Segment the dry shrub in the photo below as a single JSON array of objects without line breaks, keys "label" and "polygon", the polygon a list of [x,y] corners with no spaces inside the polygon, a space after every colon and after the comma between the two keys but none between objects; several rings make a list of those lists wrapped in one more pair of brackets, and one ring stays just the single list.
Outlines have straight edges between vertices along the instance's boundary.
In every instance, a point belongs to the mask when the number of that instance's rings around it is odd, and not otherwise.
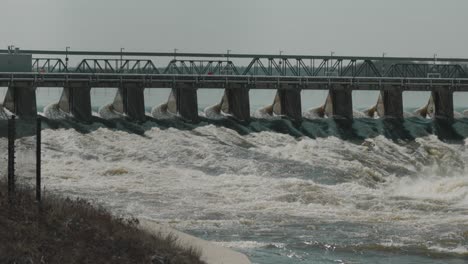
[{"label": "dry shrub", "polygon": [[200,263],[200,252],[193,249],[185,249],[177,245],[175,238],[171,236],[165,237],[154,235],[140,229],[138,220],[113,217],[104,207],[93,205],[82,199],[65,199],[52,195],[47,195],[40,206],[35,200],[31,190],[23,189],[17,191],[13,205],[8,204],[7,187],[4,182],[0,182],[0,263],[134,263],[185,263],[189,264]]}]

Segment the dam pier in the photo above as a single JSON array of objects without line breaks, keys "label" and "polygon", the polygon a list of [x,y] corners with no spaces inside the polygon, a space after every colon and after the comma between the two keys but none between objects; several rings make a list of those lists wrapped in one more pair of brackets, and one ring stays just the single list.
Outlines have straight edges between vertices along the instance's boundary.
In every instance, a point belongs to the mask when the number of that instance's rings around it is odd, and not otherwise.
[{"label": "dam pier", "polygon": [[224,89],[224,94],[215,109],[240,121],[248,121],[250,117],[250,106],[249,91],[257,89],[272,89],[277,91],[271,105],[262,109],[267,114],[287,117],[294,121],[302,121],[301,90],[329,90],[328,96],[324,104],[315,109],[318,116],[345,119],[353,119],[352,92],[356,90],[369,90],[380,91],[374,107],[365,112],[371,117],[403,118],[403,91],[425,91],[432,92],[427,105],[418,112],[422,115],[447,120],[454,120],[453,92],[468,92],[467,59],[453,58],[442,58],[370,57],[227,54],[121,52],[53,51],[26,50],[0,50],[0,86],[8,88],[3,104],[6,109],[20,117],[33,117],[37,115],[36,102],[36,87],[58,87],[64,89],[57,106],[78,120],[89,123],[92,119],[91,98],[91,88],[118,88],[114,101],[109,103],[114,111],[136,121],[145,121],[144,89],[171,88],[171,93],[167,102],[159,110],[177,115],[189,122],[198,122],[197,88]]}]

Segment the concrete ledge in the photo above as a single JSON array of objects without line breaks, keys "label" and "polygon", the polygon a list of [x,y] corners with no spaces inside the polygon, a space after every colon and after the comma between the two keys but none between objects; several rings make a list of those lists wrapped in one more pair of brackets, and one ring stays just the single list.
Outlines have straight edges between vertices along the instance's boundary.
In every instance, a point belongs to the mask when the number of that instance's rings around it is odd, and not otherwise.
[{"label": "concrete ledge", "polygon": [[200,250],[201,254],[201,260],[209,264],[251,264],[250,260],[244,254],[219,246],[212,243],[184,233],[171,228],[165,225],[158,224],[153,221],[148,220],[144,219],[140,219],[140,224],[141,228],[153,234],[166,236],[169,235],[173,235],[177,238],[179,243],[182,247],[193,248]]}]

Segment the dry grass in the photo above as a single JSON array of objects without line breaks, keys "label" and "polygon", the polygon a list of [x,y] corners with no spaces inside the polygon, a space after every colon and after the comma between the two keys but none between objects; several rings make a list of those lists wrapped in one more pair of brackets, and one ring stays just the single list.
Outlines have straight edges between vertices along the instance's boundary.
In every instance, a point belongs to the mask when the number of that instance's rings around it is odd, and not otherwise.
[{"label": "dry grass", "polygon": [[173,237],[158,237],[138,229],[138,220],[130,219],[116,218],[103,208],[93,206],[87,201],[80,199],[64,199],[49,194],[43,201],[41,207],[36,203],[31,191],[27,190],[17,191],[14,206],[8,205],[7,188],[5,182],[0,182],[0,263],[120,263],[191,263],[201,263],[199,251],[191,249],[184,249],[178,246]]}]

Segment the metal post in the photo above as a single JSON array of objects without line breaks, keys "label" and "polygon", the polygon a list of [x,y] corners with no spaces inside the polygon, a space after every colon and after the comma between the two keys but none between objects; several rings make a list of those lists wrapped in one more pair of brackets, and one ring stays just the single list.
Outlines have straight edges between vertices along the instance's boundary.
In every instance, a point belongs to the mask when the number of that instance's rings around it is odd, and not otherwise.
[{"label": "metal post", "polygon": [[15,116],[13,115],[8,121],[8,193],[10,205],[13,201],[13,200],[15,193],[15,143],[16,133],[15,120]]},{"label": "metal post", "polygon": [[383,52],[382,57],[382,73],[381,75],[382,77],[385,76],[385,58],[386,54],[387,53]]},{"label": "metal post", "polygon": [[66,52],[65,65],[67,73],[68,71],[68,63],[69,59],[68,56],[68,52],[70,48],[68,45],[66,48]]},{"label": "metal post", "polygon": [[120,68],[119,72],[122,72],[123,60],[123,50],[126,48],[120,48]]},{"label": "metal post", "polygon": [[41,200],[41,118],[37,118],[36,135],[36,199],[39,203]]}]

